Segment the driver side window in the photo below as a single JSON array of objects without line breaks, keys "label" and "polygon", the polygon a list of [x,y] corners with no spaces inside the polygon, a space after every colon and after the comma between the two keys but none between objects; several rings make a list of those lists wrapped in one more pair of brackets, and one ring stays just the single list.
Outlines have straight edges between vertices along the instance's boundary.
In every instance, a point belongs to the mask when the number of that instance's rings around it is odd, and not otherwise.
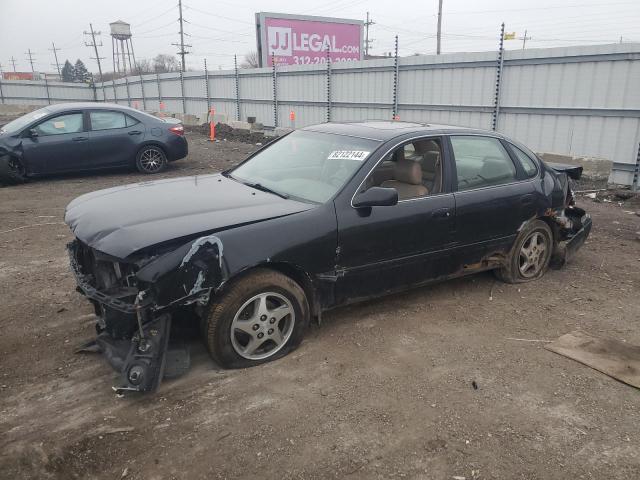
[{"label": "driver side window", "polygon": [[39,136],[46,136],[73,133],[78,133],[83,131],[83,117],[82,113],[72,113],[57,116],[49,119],[41,123],[34,127]]},{"label": "driver side window", "polygon": [[375,168],[370,174],[366,181],[367,188],[376,186],[393,188],[397,190],[399,200],[405,200],[423,197],[442,192],[442,141],[438,138],[423,138],[417,140],[413,140],[397,147],[389,153]]}]

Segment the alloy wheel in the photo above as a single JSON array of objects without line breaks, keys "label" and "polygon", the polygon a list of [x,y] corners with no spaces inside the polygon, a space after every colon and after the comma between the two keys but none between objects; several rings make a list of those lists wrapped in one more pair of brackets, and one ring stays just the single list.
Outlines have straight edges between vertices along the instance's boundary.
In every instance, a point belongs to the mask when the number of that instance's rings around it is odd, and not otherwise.
[{"label": "alloy wheel", "polygon": [[141,154],[139,163],[142,169],[146,172],[150,173],[154,173],[159,171],[163,168],[164,162],[164,155],[161,151],[156,148],[146,148]]},{"label": "alloy wheel", "polygon": [[526,239],[523,243],[519,255],[519,261],[518,265],[520,274],[525,278],[532,278],[539,274],[545,263],[547,254],[548,244],[546,237],[540,231],[533,231]]},{"label": "alloy wheel", "polygon": [[250,360],[262,360],[270,357],[282,349],[289,339],[293,331],[295,322],[295,311],[290,301],[284,296],[275,292],[265,292],[254,296],[245,302],[236,313],[232,322],[230,331],[232,346],[239,355]]}]

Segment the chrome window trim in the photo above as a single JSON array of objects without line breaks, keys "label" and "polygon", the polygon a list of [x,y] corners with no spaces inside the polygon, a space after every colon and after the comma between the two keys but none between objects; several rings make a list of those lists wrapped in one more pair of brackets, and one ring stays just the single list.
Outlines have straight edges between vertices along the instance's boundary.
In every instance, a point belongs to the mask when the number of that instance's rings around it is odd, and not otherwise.
[{"label": "chrome window trim", "polygon": [[[386,151],[371,169],[370,169],[353,194],[351,198],[350,204],[352,208],[357,209],[354,205],[354,199],[367,179],[371,174],[390,152],[405,143],[420,139],[425,139],[431,137],[471,136],[477,136],[496,139],[499,141],[504,140],[508,143],[512,143],[501,136],[473,132],[475,133],[434,133],[430,135],[421,134],[401,141],[395,144]],[[453,195],[456,193],[462,193],[501,187],[509,185],[520,184],[534,181],[537,175],[534,177],[496,185],[491,185],[465,190],[458,190],[451,192],[447,192],[401,200],[397,203],[411,202],[447,195]],[[444,151],[442,151],[443,156],[444,158]]]}]

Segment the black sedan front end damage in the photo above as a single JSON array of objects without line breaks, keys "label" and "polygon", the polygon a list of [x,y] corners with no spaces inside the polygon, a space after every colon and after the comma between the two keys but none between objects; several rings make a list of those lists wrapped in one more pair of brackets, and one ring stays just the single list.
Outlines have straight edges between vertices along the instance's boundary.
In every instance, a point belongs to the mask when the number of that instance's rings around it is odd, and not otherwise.
[{"label": "black sedan front end damage", "polygon": [[214,236],[207,236],[164,254],[148,257],[144,255],[125,261],[107,255],[89,247],[77,239],[68,245],[71,267],[77,282],[77,290],[88,298],[93,306],[98,319],[96,326],[97,338],[90,345],[103,353],[112,367],[121,374],[121,380],[113,389],[119,392],[128,391],[148,392],[156,390],[164,376],[174,376],[187,370],[189,365],[189,351],[178,344],[171,348],[170,339],[174,314],[180,310],[188,310],[193,316],[198,310],[197,306],[207,305],[212,288],[222,282],[221,242]]}]

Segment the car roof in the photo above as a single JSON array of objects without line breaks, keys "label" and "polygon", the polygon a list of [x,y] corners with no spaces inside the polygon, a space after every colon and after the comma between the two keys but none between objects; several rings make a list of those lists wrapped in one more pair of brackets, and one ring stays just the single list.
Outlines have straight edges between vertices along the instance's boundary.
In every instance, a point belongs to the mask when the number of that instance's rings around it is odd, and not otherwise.
[{"label": "car roof", "polygon": [[383,120],[369,120],[371,121],[348,122],[332,122],[304,127],[302,130],[336,134],[385,141],[408,134],[425,135],[449,134],[454,133],[481,134],[501,137],[502,136],[492,131],[459,126],[399,121]]},{"label": "car roof", "polygon": [[136,112],[137,110],[129,107],[112,103],[96,102],[71,102],[67,103],[52,104],[46,107],[47,111],[54,113],[75,109],[101,109],[116,110]]}]

